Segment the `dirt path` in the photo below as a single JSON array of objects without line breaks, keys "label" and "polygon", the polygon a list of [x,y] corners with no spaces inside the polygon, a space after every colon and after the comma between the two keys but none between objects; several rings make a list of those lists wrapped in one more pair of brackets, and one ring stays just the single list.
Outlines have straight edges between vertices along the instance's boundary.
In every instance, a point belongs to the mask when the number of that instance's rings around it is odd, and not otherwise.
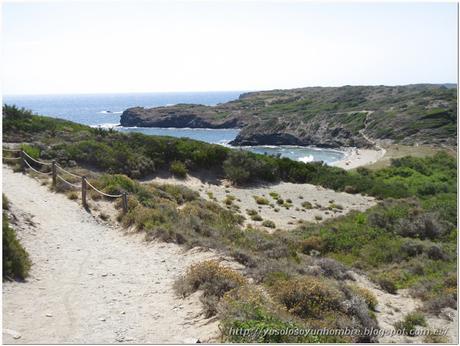
[{"label": "dirt path", "polygon": [[366,129],[367,130],[369,120],[369,116],[375,111],[368,111],[367,110],[366,115],[364,122],[364,126],[359,132],[366,140],[374,145],[381,153],[381,157],[383,157],[384,156],[386,151],[383,147],[379,145],[377,141],[373,140],[365,134]]},{"label": "dirt path", "polygon": [[192,250],[185,252],[176,244],[154,243],[143,243],[140,236],[124,235],[120,230],[101,223],[63,195],[53,193],[33,179],[3,167],[3,190],[12,204],[12,211],[17,217],[18,235],[31,257],[33,264],[30,277],[25,283],[9,282],[3,284],[3,342],[8,343],[84,343],[103,344],[119,342],[144,343],[177,343],[209,340],[218,335],[217,321],[205,320],[200,314],[202,306],[196,295],[184,300],[174,297],[172,285],[176,277],[192,263],[216,256],[210,252]]}]

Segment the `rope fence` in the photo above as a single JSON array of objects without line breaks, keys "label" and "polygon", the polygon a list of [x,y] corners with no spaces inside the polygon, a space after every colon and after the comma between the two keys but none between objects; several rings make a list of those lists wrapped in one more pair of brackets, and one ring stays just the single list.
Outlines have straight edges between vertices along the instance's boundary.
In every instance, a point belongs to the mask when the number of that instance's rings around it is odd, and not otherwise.
[{"label": "rope fence", "polygon": [[[55,188],[58,179],[69,186],[74,188],[81,189],[81,193],[82,203],[85,208],[88,208],[87,199],[87,193],[88,187],[92,189],[97,193],[108,198],[122,198],[122,204],[123,212],[126,213],[128,209],[128,200],[126,191],[120,194],[108,194],[98,189],[89,182],[86,177],[75,174],[66,170],[57,164],[55,160],[48,162],[40,161],[32,157],[23,150],[15,150],[7,148],[2,148],[2,151],[19,153],[19,157],[2,157],[3,159],[10,160],[20,160],[21,169],[24,173],[26,169],[25,165],[31,170],[36,173],[52,177],[52,184]],[[68,175],[81,180],[81,185],[70,182],[57,173],[58,169]],[[51,167],[51,172],[43,172],[36,169],[27,161],[30,160],[42,166]]]},{"label": "rope fence", "polygon": [[81,185],[78,185],[70,182],[64,179],[62,176],[58,175],[56,177],[63,182],[72,187],[74,187],[80,189],[81,187]]}]

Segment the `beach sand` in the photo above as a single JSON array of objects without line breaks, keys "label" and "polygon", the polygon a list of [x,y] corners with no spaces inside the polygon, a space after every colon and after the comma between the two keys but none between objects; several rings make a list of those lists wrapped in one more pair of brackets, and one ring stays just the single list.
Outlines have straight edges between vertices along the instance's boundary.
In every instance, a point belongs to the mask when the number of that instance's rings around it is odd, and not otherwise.
[{"label": "beach sand", "polygon": [[375,163],[383,158],[386,152],[384,148],[379,148],[379,150],[369,149],[347,148],[341,149],[346,153],[343,159],[330,165],[342,168],[348,170],[363,166],[369,165]]}]

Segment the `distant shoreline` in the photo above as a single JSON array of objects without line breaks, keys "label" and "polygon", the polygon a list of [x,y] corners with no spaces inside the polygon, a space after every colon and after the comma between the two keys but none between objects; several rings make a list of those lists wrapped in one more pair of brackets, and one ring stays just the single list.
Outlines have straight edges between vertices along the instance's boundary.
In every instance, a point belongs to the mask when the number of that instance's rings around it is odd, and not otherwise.
[{"label": "distant shoreline", "polygon": [[[385,150],[365,149],[361,149],[354,147],[323,148],[314,146],[303,146],[299,145],[293,146],[286,145],[278,146],[266,146],[262,145],[258,146],[233,146],[220,143],[216,143],[236,149],[240,148],[242,149],[254,147],[260,148],[263,147],[286,148],[301,148],[316,150],[323,150],[339,152],[345,155],[342,159],[334,162],[328,163],[328,165],[342,168],[347,170],[375,163],[381,159],[385,154]],[[179,128],[169,127],[165,128],[161,127],[145,127],[147,129],[172,130],[179,130],[218,131],[232,130],[230,129],[195,128]],[[122,128],[127,129],[144,128],[144,127],[124,127],[117,123],[105,123],[107,124],[92,125],[91,127],[96,128],[100,127],[101,128],[110,129],[108,128],[118,129]],[[233,130],[239,130],[238,128]]]}]

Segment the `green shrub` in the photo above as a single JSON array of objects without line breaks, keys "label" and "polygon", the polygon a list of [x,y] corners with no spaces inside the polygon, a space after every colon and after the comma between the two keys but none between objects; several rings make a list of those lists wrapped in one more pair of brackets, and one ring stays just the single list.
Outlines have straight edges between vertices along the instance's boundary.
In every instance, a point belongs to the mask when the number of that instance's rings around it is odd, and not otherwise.
[{"label": "green shrub", "polygon": [[249,216],[253,216],[258,214],[257,210],[253,209],[247,209],[246,211]]},{"label": "green shrub", "polygon": [[264,219],[258,214],[254,214],[256,215],[251,215],[251,220],[256,221],[261,221]]},{"label": "green shrub", "polygon": [[2,245],[3,253],[2,257],[3,265],[3,279],[8,278],[24,280],[28,275],[31,264],[28,254],[17,239],[15,231],[9,226],[8,215],[3,211],[2,229],[3,231],[3,247]]},{"label": "green shrub", "polygon": [[262,222],[262,226],[270,228],[276,228],[276,224],[273,221],[269,220],[265,220]]},{"label": "green shrub", "polygon": [[109,194],[119,194],[123,192],[134,193],[138,193],[141,188],[138,182],[131,179],[125,175],[117,174],[114,175],[106,174],[101,175],[96,181],[91,181],[91,183],[94,183],[97,187],[101,189],[105,192]]},{"label": "green shrub", "polygon": [[10,206],[10,203],[8,199],[5,194],[2,194],[2,209],[5,210],[9,210]]},{"label": "green shrub", "polygon": [[395,328],[397,331],[401,331],[405,334],[409,336],[415,336],[416,327],[419,326],[426,327],[427,325],[426,320],[423,314],[415,311],[410,313],[405,316],[403,320],[396,323],[395,324]]},{"label": "green shrub", "polygon": [[[219,307],[219,318],[221,322],[222,341],[228,343],[307,343],[330,342],[344,342],[343,338],[331,336],[295,335],[284,332],[288,329],[295,330],[305,329],[306,326],[288,316],[278,305],[274,303],[256,287],[250,285],[246,285],[237,289],[227,292],[224,296]],[[234,330],[244,330],[244,333],[235,333]]]},{"label": "green shrub", "polygon": [[186,176],[188,172],[187,168],[184,163],[183,163],[179,161],[173,161],[170,165],[170,172],[175,176],[184,179]]},{"label": "green shrub", "polygon": [[269,205],[270,203],[265,197],[259,196],[253,196],[257,204],[262,205]]},{"label": "green shrub", "polygon": [[273,191],[269,192],[269,195],[275,200],[277,200],[279,198],[279,194]]},{"label": "green shrub", "polygon": [[311,203],[307,201],[304,202],[300,205],[305,209],[312,209],[313,207]]},{"label": "green shrub", "polygon": [[[40,157],[40,150],[38,147],[29,145],[27,144],[23,144],[22,143],[21,148],[24,152],[30,156],[35,159],[39,159]],[[30,162],[30,160],[27,161],[32,164],[34,162]]]}]

